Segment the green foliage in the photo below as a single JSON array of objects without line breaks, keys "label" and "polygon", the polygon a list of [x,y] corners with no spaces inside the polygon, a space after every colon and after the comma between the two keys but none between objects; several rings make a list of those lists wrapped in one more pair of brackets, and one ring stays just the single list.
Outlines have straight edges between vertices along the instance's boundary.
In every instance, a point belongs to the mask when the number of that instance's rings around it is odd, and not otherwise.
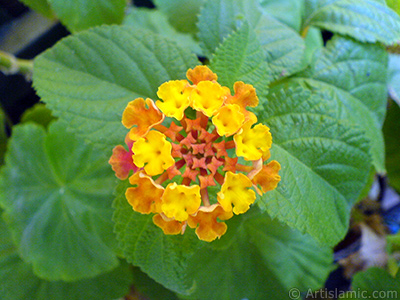
[{"label": "green foliage", "polygon": [[[221,250],[212,249],[208,246],[204,247],[198,251],[191,261],[189,274],[194,277],[197,288],[194,294],[194,299],[287,299],[288,291],[293,287],[298,287],[301,291],[322,286],[330,269],[332,258],[331,249],[319,246],[310,236],[300,234],[299,232],[270,219],[268,214],[258,214],[242,223],[235,233],[229,247]],[[308,273],[298,276],[305,266]]]},{"label": "green foliage", "polygon": [[185,272],[188,258],[193,255],[196,249],[203,243],[198,240],[193,231],[189,229],[183,236],[170,236],[164,234],[160,228],[153,224],[151,215],[145,215],[135,212],[126,200],[125,195],[126,189],[129,185],[128,181],[123,181],[117,187],[117,196],[114,202],[114,207],[115,211],[113,219],[115,223],[115,231],[119,242],[119,246],[127,260],[136,266],[138,266],[152,278],[166,287],[176,292],[184,294],[190,294],[193,283],[187,280]]},{"label": "green foliage", "polygon": [[313,63],[306,71],[296,76],[293,80],[313,89],[323,91],[325,100],[334,103],[337,117],[347,120],[363,129],[371,144],[371,152],[374,166],[378,172],[384,172],[384,144],[381,129],[386,109],[387,93],[386,85],[387,71],[387,55],[383,47],[378,45],[362,44],[353,40],[336,36],[314,57]]},{"label": "green foliage", "polygon": [[21,2],[22,2],[29,7],[34,10],[48,18],[53,18],[55,17],[51,7],[48,0],[21,0]]},{"label": "green foliage", "polygon": [[205,0],[155,0],[156,7],[165,14],[172,25],[179,31],[189,33],[196,33],[197,29],[196,24],[198,20],[198,15],[201,7]]},{"label": "green foliage", "polygon": [[261,7],[268,13],[274,16],[275,18],[289,26],[295,30],[299,32],[301,27],[302,21],[302,15],[304,7],[304,0],[282,0],[278,1],[272,0],[260,0]]},{"label": "green foliage", "polygon": [[132,281],[132,276],[130,268],[126,263],[122,262],[120,266],[113,270],[93,278],[80,280],[74,282],[52,281],[47,281],[36,276],[33,272],[31,266],[22,260],[19,255],[17,249],[12,242],[11,236],[8,231],[6,224],[0,218],[0,292],[3,300],[71,300],[108,300],[123,296],[129,291],[129,287]]},{"label": "green foliage", "polygon": [[[9,238],[6,226],[0,223],[0,236],[5,243],[0,244],[0,293],[8,299],[38,299],[103,299],[112,299],[122,296],[130,283],[152,299],[287,299],[291,287],[304,291],[322,288],[331,266],[332,247],[344,237],[348,229],[351,208],[368,187],[375,171],[385,173],[385,154],[382,128],[387,108],[387,80],[392,97],[396,100],[398,71],[395,54],[389,61],[385,46],[400,40],[400,17],[387,7],[384,0],[171,0],[155,0],[156,10],[129,7],[125,16],[126,0],[77,0],[71,1],[49,0],[54,12],[73,34],[35,58],[33,81],[38,94],[47,107],[38,106],[21,117],[24,124],[15,126],[0,178],[0,203],[14,243]],[[121,115],[127,104],[138,97],[157,99],[157,88],[166,81],[184,79],[187,70],[199,64],[196,54],[216,72],[220,83],[231,88],[237,80],[252,84],[256,89],[261,104],[252,110],[260,122],[269,126],[273,139],[270,157],[281,164],[281,181],[276,189],[258,197],[249,212],[226,221],[229,231],[218,240],[208,243],[199,240],[193,229],[187,227],[184,235],[166,235],[152,221],[152,216],[135,212],[126,200],[127,180],[119,182],[112,208],[112,193],[116,180],[107,162],[115,145],[122,144],[128,130],[121,125]],[[390,183],[399,190],[398,123],[400,108],[392,103],[385,123],[386,163]],[[397,281],[381,270],[373,269],[356,275],[353,289],[398,289]],[[133,279],[126,264],[118,262],[117,254],[136,266]],[[323,29],[337,34],[324,46],[321,33]],[[220,190],[220,185],[208,189],[213,196]],[[121,22],[125,25],[106,25],[84,30],[97,25]],[[51,114],[60,119],[53,123]],[[23,279],[27,285],[17,286]]]},{"label": "green foliage", "polygon": [[123,20],[126,4],[126,0],[71,0],[67,1],[61,0],[47,0],[58,17],[61,21],[71,32],[75,32],[90,28],[91,27],[104,24],[120,24]]},{"label": "green foliage", "polygon": [[254,30],[261,46],[265,53],[270,73],[271,79],[276,79],[288,76],[299,70],[302,66],[305,44],[301,37],[292,29],[268,15],[261,12],[257,2],[254,0],[249,1],[239,0],[232,1],[228,0],[219,0],[215,1],[208,1],[202,9],[199,18],[199,33],[200,43],[206,56],[210,57],[215,50],[232,31],[237,30],[246,19],[250,25]]},{"label": "green foliage", "polygon": [[[149,215],[144,215],[134,212],[124,196],[125,191],[128,186],[127,182],[122,182],[117,188],[117,197],[114,203],[115,210],[114,219],[116,224],[115,229],[121,247],[128,260],[139,267],[157,281],[176,292],[188,295],[190,299],[240,299],[244,297],[258,299],[262,295],[273,298],[279,296],[283,298],[292,285],[304,289],[311,286],[316,288],[323,284],[324,279],[329,271],[332,258],[331,251],[326,247],[321,247],[311,238],[270,219],[267,214],[260,214],[255,207],[253,217],[232,226],[228,223],[231,234],[223,236],[221,240],[208,244],[198,241],[191,229],[187,228],[184,236],[165,236],[160,229],[153,224]],[[300,276],[292,270],[300,270],[307,265],[308,274]]]},{"label": "green foliage", "polygon": [[103,153],[96,152],[73,135],[66,132],[65,123],[52,123],[47,134],[42,126],[34,124],[21,125],[14,128],[12,137],[9,142],[9,151],[6,157],[6,164],[1,173],[0,203],[5,210],[5,216],[23,259],[32,265],[34,271],[38,276],[51,280],[62,280],[71,281],[95,276],[115,268],[119,263],[114,253],[115,241],[112,229],[111,214],[111,205],[114,177],[107,163],[107,159]]},{"label": "green foliage", "polygon": [[273,138],[272,157],[281,163],[282,168],[280,172],[282,179],[277,189],[266,194],[262,199],[260,205],[265,207],[272,217],[277,217],[282,221],[290,226],[307,232],[324,244],[334,245],[342,239],[347,231],[351,205],[356,201],[359,193],[366,183],[370,166],[368,154],[368,144],[362,133],[348,123],[337,118],[334,114],[328,115],[333,109],[321,95],[305,91],[293,84],[288,86],[277,86],[272,90],[267,102],[257,110],[260,121],[270,127]]},{"label": "green foliage", "polygon": [[387,5],[392,9],[398,14],[400,15],[400,2],[396,0],[386,0]]},{"label": "green foliage", "polygon": [[38,103],[31,108],[26,110],[22,116],[21,119],[21,123],[32,122],[43,126],[47,128],[51,122],[55,120],[55,116],[52,116],[52,111],[45,106],[44,104],[40,103]]},{"label": "green foliage", "polygon": [[168,22],[167,16],[160,11],[155,9],[139,8],[131,8],[130,12],[126,16],[124,20],[123,24],[133,26],[136,30],[140,28],[143,29],[148,29],[154,33],[159,34],[172,40],[176,42],[180,47],[189,49],[195,53],[200,55],[201,50],[198,44],[190,34],[179,32]]},{"label": "green foliage", "polygon": [[396,299],[400,293],[400,273],[397,274],[396,278],[393,278],[389,273],[382,269],[378,268],[371,268],[366,271],[357,273],[353,278],[352,287],[353,291],[349,293],[340,299],[355,299],[359,300],[364,299],[370,299],[379,297],[379,299],[389,300]]},{"label": "green foliage", "polygon": [[310,0],[305,2],[305,17],[303,25],[303,30],[310,26],[314,26],[344,35],[347,35],[362,42],[369,42],[371,43],[380,42],[386,45],[391,45],[400,40],[400,17],[385,5],[373,0]]},{"label": "green foliage", "polygon": [[81,135],[110,154],[112,147],[122,142],[126,133],[121,123],[122,113],[127,103],[138,97],[149,97],[155,99],[158,86],[164,82],[173,79],[183,79],[188,68],[199,64],[194,55],[183,50],[171,42],[147,31],[133,31],[130,26],[103,26],[68,37],[35,59],[33,81],[38,93],[49,108],[54,111],[54,115],[68,122],[71,127]]},{"label": "green foliage", "polygon": [[265,88],[268,84],[269,80],[267,63],[265,61],[265,55],[261,47],[253,30],[245,22],[238,31],[227,37],[216,51],[210,63],[211,69],[218,74],[218,79],[221,84],[228,87],[233,90],[233,86],[236,81],[240,81],[247,82],[252,81],[253,85],[259,93],[259,96],[267,93]]},{"label": "green foliage", "polygon": [[385,139],[386,153],[386,162],[387,174],[389,181],[390,185],[400,192],[400,153],[399,149],[400,115],[400,108],[396,103],[392,103],[388,110],[387,115],[383,129]]}]

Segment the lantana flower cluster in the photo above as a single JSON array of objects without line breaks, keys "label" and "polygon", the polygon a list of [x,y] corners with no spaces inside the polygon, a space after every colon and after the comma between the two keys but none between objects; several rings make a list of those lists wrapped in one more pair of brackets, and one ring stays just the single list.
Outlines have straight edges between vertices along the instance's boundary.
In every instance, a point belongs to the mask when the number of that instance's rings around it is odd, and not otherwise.
[{"label": "lantana flower cluster", "polygon": [[126,191],[126,199],[135,211],[144,214],[153,214],[153,222],[163,230],[165,234],[183,234],[187,226],[194,228],[199,239],[209,242],[221,237],[228,229],[224,221],[236,215],[245,213],[256,200],[256,192],[260,195],[276,188],[280,178],[278,174],[281,165],[275,160],[265,163],[269,159],[272,139],[269,129],[266,125],[258,124],[256,115],[245,108],[258,106],[258,98],[253,86],[239,81],[234,84],[234,93],[217,82],[217,75],[206,66],[198,66],[187,71],[187,80],[174,80],[163,83],[159,88],[157,94],[160,100],[137,98],[129,103],[123,112],[122,124],[130,130],[125,139],[128,150],[120,145],[115,147],[109,162],[118,177],[123,180],[129,177],[130,186]]}]

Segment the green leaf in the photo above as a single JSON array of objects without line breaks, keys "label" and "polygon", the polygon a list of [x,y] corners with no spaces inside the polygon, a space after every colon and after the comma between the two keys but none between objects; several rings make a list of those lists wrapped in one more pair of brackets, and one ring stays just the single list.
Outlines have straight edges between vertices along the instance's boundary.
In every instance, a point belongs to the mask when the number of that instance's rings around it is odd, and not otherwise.
[{"label": "green leaf", "polygon": [[252,27],[255,27],[261,17],[261,12],[257,4],[256,0],[244,1],[246,0],[216,0],[214,1],[206,1],[201,9],[198,22],[200,45],[202,46],[204,53],[207,57],[211,57],[212,54],[219,45],[232,31],[236,30],[243,21],[247,20]]},{"label": "green leaf", "polygon": [[389,93],[392,99],[396,101],[399,106],[400,104],[400,83],[399,85],[400,79],[400,55],[398,54],[390,54],[389,57],[389,74],[388,87]]},{"label": "green leaf", "polygon": [[373,43],[380,42],[386,45],[392,45],[400,40],[400,17],[394,12],[386,6],[376,1],[368,0],[358,1],[360,0],[310,0],[305,2],[305,19],[303,25],[303,30],[310,26],[314,26],[344,35],[348,35],[362,42],[368,42]]},{"label": "green leaf", "polygon": [[132,8],[125,18],[123,24],[133,26],[137,29],[139,28],[144,29],[148,29],[154,33],[159,34],[167,38],[176,42],[180,47],[188,49],[197,54],[201,54],[201,50],[199,45],[190,34],[179,32],[168,22],[167,16],[160,11],[155,9],[140,8],[136,8],[132,7]]},{"label": "green leaf", "polygon": [[255,28],[255,31],[262,47],[267,56],[267,61],[272,77],[274,80],[289,76],[299,71],[303,67],[303,63],[305,48],[305,42],[299,35],[299,34],[292,29],[267,15],[263,14],[259,22]]},{"label": "green leaf", "polygon": [[400,2],[397,0],[386,0],[387,5],[398,14],[400,15]]},{"label": "green leaf", "polygon": [[296,76],[293,80],[313,89],[324,91],[326,100],[335,103],[337,113],[340,118],[348,120],[363,129],[371,144],[371,152],[374,166],[378,172],[384,172],[384,144],[381,129],[386,111],[387,93],[386,83],[387,73],[387,54],[383,46],[368,44],[362,44],[353,40],[336,36],[313,58],[313,64],[303,73]]},{"label": "green leaf", "polygon": [[9,151],[6,157],[6,164],[1,173],[0,182],[0,203],[5,210],[5,214],[22,257],[27,262],[32,264],[34,272],[39,276],[46,279],[71,281],[95,276],[113,269],[119,264],[114,251],[116,245],[111,218],[112,214],[111,206],[114,177],[105,156],[88,146],[71,134],[66,132],[66,125],[60,122],[56,122],[50,125],[48,134],[40,125],[28,123],[14,128],[12,137],[9,141]]},{"label": "green leaf", "polygon": [[72,32],[81,31],[96,26],[104,24],[120,24],[124,18],[124,14],[127,2],[126,0],[71,0],[67,1],[61,0],[47,0],[62,23]]},{"label": "green leaf", "polygon": [[69,126],[90,141],[105,149],[111,151],[112,147],[122,142],[127,131],[121,124],[122,113],[128,102],[138,97],[147,97],[155,99],[158,86],[171,79],[184,79],[188,67],[194,67],[198,62],[195,56],[181,49],[173,43],[147,31],[134,30],[129,26],[103,26],[65,38],[55,46],[35,59],[33,81],[38,93],[55,115],[68,122]]},{"label": "green leaf", "polygon": [[23,3],[35,11],[39,13],[48,18],[53,19],[55,16],[49,3],[49,1],[45,0],[21,0]]},{"label": "green leaf", "polygon": [[321,32],[318,28],[312,27],[308,30],[308,34],[305,38],[305,44],[306,46],[304,58],[304,62],[305,66],[307,66],[312,63],[312,61],[315,52],[323,48],[324,44]]},{"label": "green leaf", "polygon": [[[269,69],[272,79],[288,76],[301,69],[305,45],[302,38],[294,30],[278,21],[272,17],[261,12],[261,9],[256,0],[247,1],[243,0],[216,0],[206,2],[201,11],[199,18],[199,37],[204,53],[207,57],[211,57],[215,50],[232,32],[238,29],[243,22],[247,21],[254,30],[261,46],[265,54]],[[235,64],[235,60],[230,63]]]},{"label": "green leaf", "polygon": [[342,239],[347,231],[351,208],[368,179],[370,167],[370,159],[368,153],[368,144],[363,134],[347,122],[336,117],[334,111],[334,107],[317,93],[311,93],[293,84],[289,86],[277,86],[272,89],[267,101],[258,109],[258,120],[270,127],[273,139],[271,158],[278,161],[282,167],[280,172],[281,180],[276,190],[266,193],[259,203],[263,207],[268,211],[270,215],[295,228],[308,233],[324,244],[334,245]]},{"label": "green leaf", "polygon": [[129,184],[127,180],[122,182],[117,186],[116,198],[113,205],[115,209],[113,219],[115,223],[115,231],[119,242],[119,246],[128,262],[140,267],[142,271],[146,273],[152,278],[166,287],[178,293],[185,294],[189,294],[193,288],[193,282],[187,279],[185,273],[188,259],[192,256],[196,249],[205,243],[199,241],[193,230],[187,228],[185,234],[176,236],[165,235],[161,229],[152,223],[152,215],[146,215],[135,212],[125,198],[125,192]]},{"label": "green leaf", "polygon": [[83,300],[109,300],[121,297],[128,293],[132,280],[132,276],[130,268],[127,263],[121,262],[120,266],[106,273],[90,279],[85,279],[70,283],[59,281],[47,281],[36,276],[33,272],[31,266],[23,261],[19,256],[16,248],[13,244],[9,233],[5,223],[0,219],[0,293],[3,300]]},{"label": "green leaf", "polygon": [[3,164],[4,160],[4,156],[6,152],[7,146],[7,141],[6,124],[5,115],[2,109],[0,107],[0,166]]},{"label": "green leaf", "polygon": [[274,0],[259,0],[263,9],[277,19],[283,23],[289,26],[298,32],[300,30],[302,22],[302,13],[304,9],[304,0],[282,0],[278,1]]},{"label": "green leaf", "polygon": [[169,22],[179,31],[189,33],[197,33],[197,28],[198,16],[201,7],[206,0],[155,0],[156,7],[162,11],[168,18]]},{"label": "green leaf", "polygon": [[266,88],[269,82],[269,77],[267,73],[267,64],[265,61],[265,55],[257,39],[253,30],[245,22],[238,31],[227,37],[217,50],[211,61],[210,66],[212,70],[218,74],[219,83],[232,89],[233,86],[236,81],[241,81],[252,84],[260,94],[267,94]]},{"label": "green leaf", "polygon": [[44,104],[40,103],[38,103],[31,108],[25,111],[21,118],[21,123],[23,123],[32,122],[43,126],[46,128],[48,127],[50,123],[56,119],[52,114],[51,110],[47,108]]},{"label": "green leaf", "polygon": [[342,297],[339,299],[354,299],[358,300],[367,299],[377,299],[390,300],[397,299],[400,294],[400,274],[397,274],[396,278],[392,277],[389,273],[382,269],[373,267],[368,269],[367,271],[357,273],[354,277],[352,283],[352,290],[354,291],[348,293],[347,296]]},{"label": "green leaf", "polygon": [[[297,288],[302,291],[318,288],[322,286],[330,270],[332,259],[332,253],[329,248],[318,246],[310,236],[301,234],[297,231],[272,220],[265,213],[244,221],[235,234],[229,247],[223,250],[216,250],[208,246],[201,249],[194,255],[190,265],[189,276],[195,277],[196,289],[192,299],[219,299],[223,300],[238,299],[288,299],[288,291],[292,288]],[[224,236],[219,240],[223,243]]]},{"label": "green leaf", "polygon": [[398,105],[394,103],[392,103],[388,110],[386,119],[383,127],[383,131],[385,140],[386,160],[386,166],[388,179],[391,186],[400,192],[400,155],[399,146],[400,116],[400,109]]}]

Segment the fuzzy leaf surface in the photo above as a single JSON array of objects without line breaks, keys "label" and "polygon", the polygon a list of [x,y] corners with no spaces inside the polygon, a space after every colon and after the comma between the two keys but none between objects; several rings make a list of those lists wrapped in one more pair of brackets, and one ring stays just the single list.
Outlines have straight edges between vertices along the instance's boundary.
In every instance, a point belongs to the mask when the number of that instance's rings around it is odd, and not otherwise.
[{"label": "fuzzy leaf surface", "polygon": [[[303,40],[296,31],[267,14],[262,12],[259,3],[255,0],[248,1],[242,0],[218,0],[214,1],[207,1],[201,10],[199,18],[199,38],[205,55],[211,57],[222,42],[232,33],[239,28],[242,23],[247,21],[254,30],[261,46],[265,54],[268,65],[271,78],[275,79],[288,76],[299,70],[303,58],[305,46]],[[233,60],[230,64],[236,64]]]},{"label": "fuzzy leaf surface", "polygon": [[127,294],[132,281],[131,271],[127,263],[122,263],[117,268],[93,278],[80,280],[74,282],[52,281],[47,281],[36,276],[32,270],[32,267],[21,259],[16,248],[13,243],[7,227],[4,221],[0,218],[0,291],[3,300],[23,300],[27,299],[32,300],[83,300],[104,300],[115,299],[123,296]]},{"label": "fuzzy leaf surface", "polygon": [[336,117],[333,107],[320,95],[301,88],[293,84],[288,86],[277,86],[272,89],[267,101],[257,108],[259,121],[270,127],[273,139],[271,154],[271,159],[277,160],[282,166],[280,173],[281,181],[276,189],[264,195],[259,204],[267,210],[272,217],[276,217],[283,222],[303,232],[307,232],[323,244],[334,245],[342,239],[347,231],[351,208],[367,181],[370,168],[369,145],[362,132],[347,122]]},{"label": "fuzzy leaf surface", "polygon": [[9,151],[6,157],[6,164],[1,173],[0,188],[0,203],[4,209],[6,220],[9,224],[15,241],[23,259],[32,265],[34,272],[44,279],[71,281],[95,276],[114,269],[119,263],[114,251],[116,242],[113,232],[111,204],[114,178],[105,156],[67,132],[64,123],[51,123],[48,134],[42,126],[29,123],[14,127],[12,138],[9,141]]},{"label": "fuzzy leaf surface", "polygon": [[33,80],[35,88],[42,99],[54,113],[54,115],[66,121],[73,130],[102,149],[107,149],[111,154],[111,149],[116,145],[121,144],[126,133],[125,129],[121,124],[122,113],[127,103],[138,97],[157,99],[156,93],[159,86],[168,80],[183,79],[189,67],[193,67],[199,62],[194,55],[178,47],[172,42],[146,31],[134,30],[129,26],[103,26],[68,37],[35,59]]},{"label": "fuzzy leaf surface", "polygon": [[302,84],[303,86],[317,90],[324,91],[326,100],[335,103],[337,113],[340,118],[348,120],[363,129],[371,144],[371,152],[374,166],[378,172],[384,172],[384,143],[381,129],[386,111],[387,93],[386,81],[387,75],[387,54],[381,45],[363,44],[351,39],[336,36],[313,58],[313,64],[304,72],[291,79]]},{"label": "fuzzy leaf surface", "polygon": [[218,77],[218,82],[222,85],[227,86],[232,89],[233,86],[236,81],[241,81],[252,84],[260,94],[266,94],[265,90],[269,82],[269,77],[267,73],[268,67],[265,61],[265,55],[260,45],[254,32],[247,23],[244,23],[239,30],[235,32],[226,38],[217,50],[211,61],[210,66],[213,71],[217,73]]},{"label": "fuzzy leaf surface", "polygon": [[400,40],[400,17],[393,11],[384,4],[373,0],[309,0],[305,2],[305,16],[303,27],[314,26],[336,33],[349,36],[362,42],[366,42],[373,43],[380,42],[386,45],[392,45]]}]

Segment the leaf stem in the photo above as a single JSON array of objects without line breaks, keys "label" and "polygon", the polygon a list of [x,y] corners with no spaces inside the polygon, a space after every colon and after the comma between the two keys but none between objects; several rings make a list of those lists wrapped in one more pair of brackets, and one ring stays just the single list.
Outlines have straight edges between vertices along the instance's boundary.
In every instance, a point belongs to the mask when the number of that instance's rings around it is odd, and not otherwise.
[{"label": "leaf stem", "polygon": [[30,81],[32,77],[33,67],[33,60],[21,59],[17,58],[13,55],[9,53],[1,51],[0,52],[0,70],[7,74],[13,75],[19,73],[25,75],[26,79]]}]

